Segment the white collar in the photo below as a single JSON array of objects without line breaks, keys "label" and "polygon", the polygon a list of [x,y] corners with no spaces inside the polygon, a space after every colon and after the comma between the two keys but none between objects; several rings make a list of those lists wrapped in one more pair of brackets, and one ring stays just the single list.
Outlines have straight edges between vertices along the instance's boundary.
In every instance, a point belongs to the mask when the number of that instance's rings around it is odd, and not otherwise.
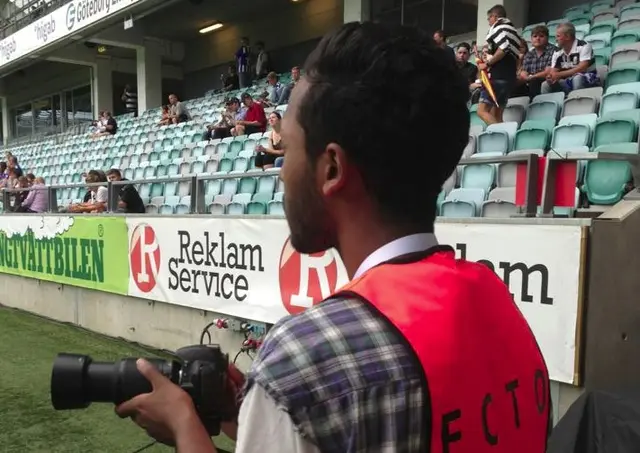
[{"label": "white collar", "polygon": [[425,251],[433,247],[438,245],[437,239],[433,233],[419,233],[399,238],[381,247],[368,256],[361,264],[355,273],[353,278],[359,277],[370,269],[382,263],[407,254]]}]

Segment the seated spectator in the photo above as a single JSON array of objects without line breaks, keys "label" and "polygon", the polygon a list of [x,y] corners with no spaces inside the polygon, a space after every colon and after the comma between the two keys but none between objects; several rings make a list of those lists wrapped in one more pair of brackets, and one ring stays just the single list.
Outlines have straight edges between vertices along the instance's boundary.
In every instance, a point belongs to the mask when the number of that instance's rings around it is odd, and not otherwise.
[{"label": "seated spectator", "polygon": [[7,163],[3,161],[1,162],[0,163],[0,185],[3,185],[8,177],[7,167]]},{"label": "seated spectator", "polygon": [[266,125],[267,121],[264,109],[260,103],[254,101],[251,95],[245,92],[242,96],[242,102],[247,109],[244,119],[236,121],[236,126],[231,131],[233,136],[249,135],[251,134],[260,132],[264,133],[266,130]]},{"label": "seated spectator", "polygon": [[548,42],[549,32],[547,26],[541,25],[535,27],[532,31],[532,42],[533,48],[526,53],[518,77],[519,82],[525,86],[525,93],[532,98],[541,93],[541,87],[547,76],[552,65],[552,61],[553,55],[557,48]]},{"label": "seated spectator", "polygon": [[34,174],[32,173],[28,173],[27,172],[26,177],[29,183],[29,186],[33,185],[35,182],[36,178]]},{"label": "seated spectator", "polygon": [[104,131],[93,134],[93,138],[112,135],[116,134],[118,127],[117,122],[109,111],[105,111],[103,116],[104,120]]},{"label": "seated spectator", "polygon": [[475,96],[476,102],[479,97],[481,84],[476,82],[477,78],[477,67],[473,64],[469,62],[471,55],[471,46],[467,43],[461,43],[456,50],[456,61],[461,71],[469,85],[470,96],[473,102]]},{"label": "seated spectator", "polygon": [[236,126],[236,122],[244,119],[247,110],[246,107],[241,106],[240,101],[236,98],[227,99],[226,106],[226,110],[222,115],[221,120],[217,123],[207,126],[207,130],[203,135],[203,140],[221,139],[226,137],[231,136],[231,129]]},{"label": "seated spectator", "polygon": [[190,119],[190,115],[186,107],[178,98],[174,93],[169,96],[169,117],[172,124],[177,124],[189,121]]},{"label": "seated spectator", "polygon": [[283,153],[280,133],[281,119],[281,115],[277,112],[272,112],[269,116],[269,123],[271,127],[271,130],[269,134],[269,144],[265,147],[259,144],[255,149],[256,153],[255,160],[255,166],[264,170],[274,167],[275,162],[277,158],[283,155]]},{"label": "seated spectator", "polygon": [[159,126],[168,126],[172,122],[170,117],[169,106],[167,105],[163,105],[162,108],[161,119],[159,123]]},{"label": "seated spectator", "polygon": [[[84,197],[86,201],[82,203],[71,205],[67,211],[73,213],[99,213],[106,210],[108,201],[108,190],[105,184],[104,186],[93,186],[89,187],[89,195]],[[87,185],[102,182],[100,175],[97,171],[92,170],[86,175],[85,182]]]},{"label": "seated spectator", "polygon": [[239,89],[239,82],[238,75],[236,71],[235,65],[231,64],[228,68],[227,74],[221,74],[221,79],[223,87],[222,90],[225,91],[233,91]]},{"label": "seated spectator", "polygon": [[[146,211],[144,203],[135,187],[131,184],[117,186],[119,196],[118,207],[121,210],[126,213],[145,213]],[[120,170],[114,168],[107,171],[107,177],[109,181],[127,181],[127,179],[123,178]]]},{"label": "seated spectator", "polygon": [[595,67],[595,59],[591,44],[576,38],[575,26],[569,22],[559,25],[556,32],[556,39],[559,49],[553,53],[551,65],[541,88],[541,93],[546,93],[562,91],[568,92],[598,85],[599,81]]},{"label": "seated spectator", "polygon": [[95,134],[100,133],[105,131],[106,121],[104,117],[104,111],[100,111],[97,119],[91,122],[91,131],[92,135]]},{"label": "seated spectator", "polygon": [[292,68],[291,73],[292,78],[290,83],[283,88],[280,97],[278,101],[278,105],[283,105],[288,103],[290,95],[293,89],[300,79],[300,68],[296,66]]},{"label": "seated spectator", "polygon": [[31,189],[24,200],[21,204],[17,211],[25,213],[42,213],[48,211],[49,201],[49,194],[45,184],[44,178],[40,177],[34,179]]},{"label": "seated spectator", "polygon": [[[23,203],[29,195],[29,191],[25,191],[15,192],[13,194],[14,198],[14,202],[12,210],[15,212],[20,212],[21,207]],[[29,188],[29,181],[26,176],[19,176],[16,181],[14,187],[16,189]]]},{"label": "seated spectator", "polygon": [[270,72],[267,76],[268,88],[268,95],[266,99],[269,106],[276,106],[278,103],[283,91],[284,87],[279,81],[278,75],[274,72]]}]

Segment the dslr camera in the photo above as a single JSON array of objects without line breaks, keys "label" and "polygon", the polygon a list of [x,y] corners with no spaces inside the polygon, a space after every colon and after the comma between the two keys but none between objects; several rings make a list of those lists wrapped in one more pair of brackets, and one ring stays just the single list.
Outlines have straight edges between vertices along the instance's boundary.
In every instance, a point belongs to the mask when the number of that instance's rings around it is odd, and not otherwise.
[{"label": "dslr camera", "polygon": [[[51,397],[54,410],[84,409],[94,402],[109,402],[117,405],[138,395],[151,392],[152,388],[150,383],[137,369],[136,362],[137,358],[124,358],[114,362],[97,362],[87,355],[60,353],[54,361],[51,379]],[[201,421],[211,436],[217,436],[220,431],[220,422],[231,419],[231,414],[226,413],[223,403],[227,384],[228,355],[223,353],[218,345],[196,345],[180,348],[175,353],[175,360],[165,360],[154,358],[145,358],[165,376],[188,393],[192,399]]]}]

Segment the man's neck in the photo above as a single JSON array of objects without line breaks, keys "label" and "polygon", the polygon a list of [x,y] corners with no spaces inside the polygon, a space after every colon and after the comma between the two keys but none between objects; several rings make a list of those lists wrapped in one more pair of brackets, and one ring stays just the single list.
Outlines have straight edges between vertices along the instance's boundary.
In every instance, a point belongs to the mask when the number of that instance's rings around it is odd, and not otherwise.
[{"label": "man's neck", "polygon": [[[349,279],[352,279],[360,266],[371,254],[385,245],[397,239],[414,234],[421,233],[432,233],[434,228],[407,228],[401,227],[395,228],[382,225],[375,227],[371,227],[372,223],[365,223],[353,222],[344,227],[338,234],[338,250],[345,266]],[[362,234],[363,229],[358,225],[367,225],[367,235]],[[353,240],[354,236],[358,240]]]},{"label": "man's neck", "polygon": [[571,41],[571,42],[564,45],[563,48],[563,49],[565,53],[569,53],[573,47],[575,41]]}]

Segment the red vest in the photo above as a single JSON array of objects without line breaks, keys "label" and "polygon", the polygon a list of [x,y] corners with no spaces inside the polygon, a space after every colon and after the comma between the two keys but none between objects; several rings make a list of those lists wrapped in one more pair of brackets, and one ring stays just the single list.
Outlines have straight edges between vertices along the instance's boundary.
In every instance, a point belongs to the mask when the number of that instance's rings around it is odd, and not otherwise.
[{"label": "red vest", "polygon": [[413,349],[424,370],[428,392],[427,405],[431,453],[545,453],[550,410],[548,372],[535,338],[504,283],[487,267],[481,264],[455,259],[453,251],[440,251],[416,262],[404,264],[382,264],[371,269],[342,288],[341,292],[356,294],[377,309],[406,339]]}]

